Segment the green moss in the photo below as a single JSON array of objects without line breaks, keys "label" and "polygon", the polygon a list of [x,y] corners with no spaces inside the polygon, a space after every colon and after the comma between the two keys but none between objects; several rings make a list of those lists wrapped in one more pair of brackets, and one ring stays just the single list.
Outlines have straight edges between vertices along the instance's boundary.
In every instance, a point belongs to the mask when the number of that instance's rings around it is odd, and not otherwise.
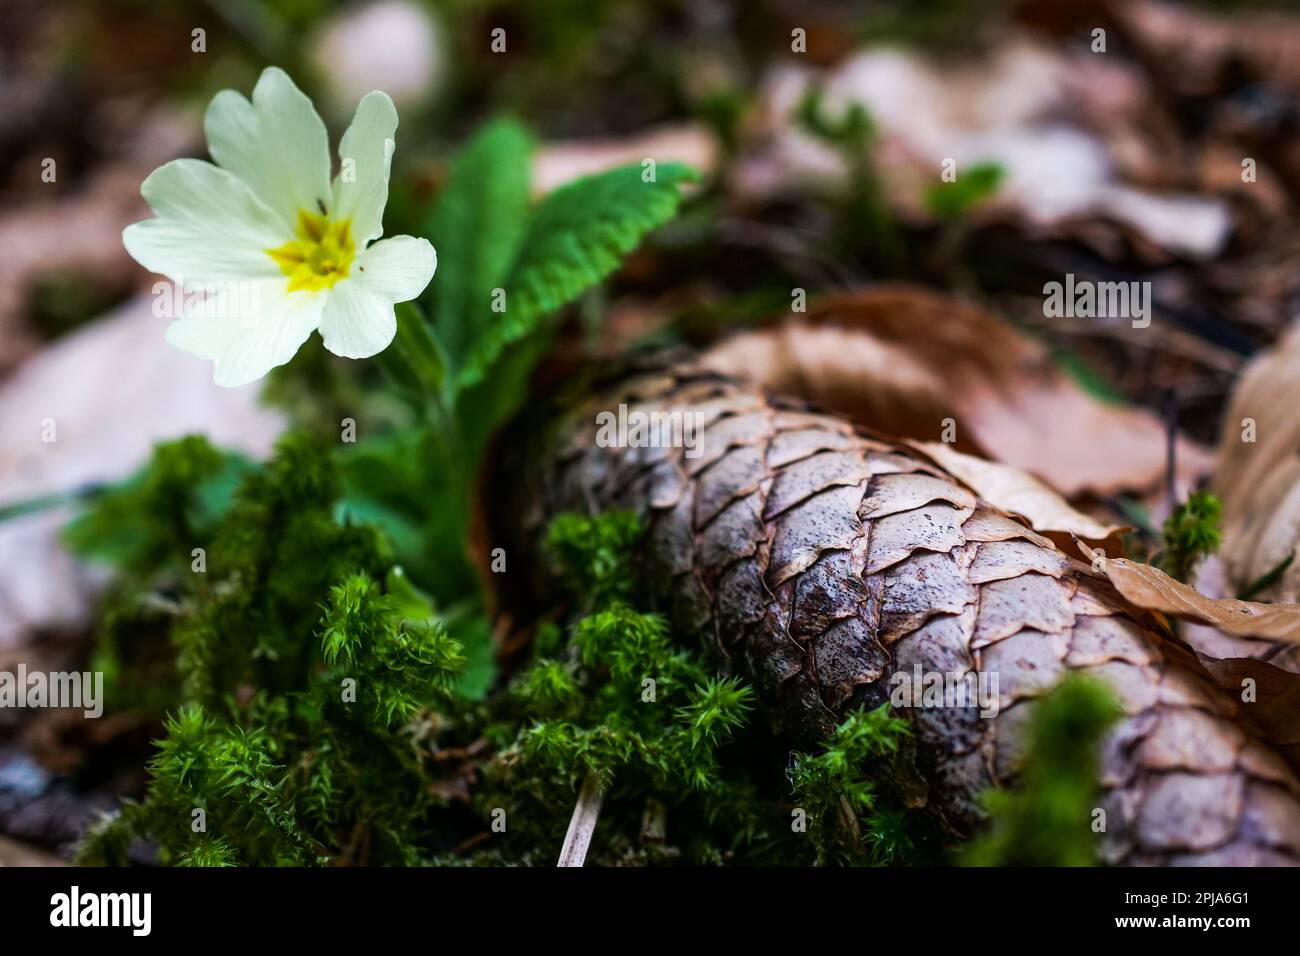
[{"label": "green moss", "polygon": [[[584,781],[594,781],[605,795],[589,860],[596,863],[720,862],[755,852],[771,837],[768,827],[780,814],[757,797],[752,783],[726,761],[726,750],[748,727],[754,692],[739,680],[717,674],[702,652],[674,642],[664,619],[630,604],[635,577],[631,558],[641,534],[633,515],[611,514],[595,518],[566,515],[555,520],[548,532],[549,547],[584,609],[568,628],[544,627],[535,640],[536,658],[515,677],[485,717],[501,747],[484,768],[485,785],[473,802],[485,820],[496,810],[505,810],[510,824],[474,861],[554,863],[578,792]],[[666,837],[649,839],[643,832],[648,818],[666,820]]]},{"label": "green moss", "polygon": [[[162,862],[188,865],[285,864],[332,862],[418,863],[428,840],[428,816],[433,804],[418,752],[404,730],[425,706],[447,703],[464,662],[459,648],[436,618],[410,619],[409,592],[379,583],[399,581],[383,540],[369,528],[338,522],[333,515],[339,484],[327,448],[302,435],[288,435],[265,467],[248,475],[211,536],[207,570],[184,577],[167,630],[176,649],[179,690],[150,766],[151,782],[144,800],[88,833],[80,854],[87,863],[122,863],[134,841],[152,840]],[[152,466],[171,476],[170,450],[163,448]],[[112,519],[102,512],[89,516],[92,524]],[[183,507],[173,517],[189,520]]]},{"label": "green moss", "polygon": [[1217,550],[1222,540],[1220,525],[1222,517],[1222,504],[1219,498],[1210,492],[1200,491],[1192,494],[1187,501],[1178,505],[1163,526],[1164,548],[1159,564],[1173,578],[1187,583],[1200,560]]},{"label": "green moss", "polygon": [[816,754],[796,753],[788,773],[795,801],[805,816],[815,863],[895,863],[907,859],[914,848],[907,821],[897,807],[881,806],[876,780],[887,775],[891,762],[911,733],[908,723],[892,714],[887,704],[874,710],[854,712],[839,725],[823,751]]},{"label": "green moss", "polygon": [[594,518],[572,514],[560,515],[551,523],[546,540],[547,548],[562,570],[568,587],[591,605],[599,605],[612,598],[627,598],[634,590],[635,578],[631,570],[633,552],[640,538],[641,530],[635,516],[625,512],[614,512]]}]

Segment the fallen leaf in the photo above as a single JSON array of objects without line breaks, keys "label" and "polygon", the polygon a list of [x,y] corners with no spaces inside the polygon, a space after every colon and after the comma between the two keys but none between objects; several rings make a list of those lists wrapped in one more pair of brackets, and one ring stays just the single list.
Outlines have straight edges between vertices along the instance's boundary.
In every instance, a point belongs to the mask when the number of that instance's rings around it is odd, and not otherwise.
[{"label": "fallen leaf", "polygon": [[1052,536],[1062,536],[1067,541],[1073,536],[1095,543],[1103,543],[1128,529],[1124,526],[1103,524],[1073,508],[1055,492],[1033,476],[1018,468],[964,454],[943,443],[927,442],[908,442],[910,446],[918,450],[968,486],[985,501],[1000,509],[1025,519],[1035,531]]},{"label": "fallen leaf", "polygon": [[1139,607],[1176,617],[1212,625],[1230,636],[1300,644],[1300,604],[1264,604],[1233,599],[1211,599],[1153,566],[1123,558],[1110,558],[1079,540],[1079,547],[1092,564],[1094,570],[1105,576],[1126,599]]},{"label": "fallen leaf", "polygon": [[[1239,593],[1297,553],[1300,538],[1300,325],[1293,327],[1272,350],[1254,359],[1245,369],[1228,404],[1218,448],[1213,490],[1222,498],[1224,538],[1219,554],[1226,566],[1230,592]],[[1285,603],[1300,600],[1300,561],[1293,561],[1275,582],[1258,595]]]},{"label": "fallen leaf", "polygon": [[937,437],[943,419],[953,411],[945,397],[946,387],[939,376],[903,349],[867,333],[832,325],[822,327],[794,321],[769,329],[743,333],[728,338],[704,354],[702,363],[717,371],[747,378],[775,392],[799,396],[827,409],[837,411],[862,424],[900,435]]},{"label": "fallen leaf", "polygon": [[1198,654],[1202,664],[1220,686],[1242,702],[1242,714],[1255,727],[1262,737],[1274,745],[1294,769],[1300,766],[1300,675],[1269,662],[1248,657],[1217,659]]},{"label": "fallen leaf", "polygon": [[[944,429],[953,420],[956,450],[978,453],[1032,473],[1069,498],[1088,491],[1100,495],[1155,488],[1165,479],[1166,437],[1164,424],[1148,411],[1105,402],[1087,393],[1054,363],[1046,349],[984,309],[962,300],[907,286],[887,285],[814,303],[807,314],[723,341],[703,356],[705,366],[754,381],[776,391],[797,395],[879,431],[922,441],[951,440]],[[1179,484],[1189,488],[1209,471],[1210,455],[1198,445],[1180,438],[1178,449]]]},{"label": "fallen leaf", "polygon": [[[215,385],[203,361],[168,346],[163,335],[168,320],[154,315],[155,298],[143,294],[116,311],[65,336],[28,360],[0,390],[0,507],[126,477],[146,460],[154,442],[196,432],[206,434],[215,444],[259,457],[266,454],[283,426],[283,416],[259,403],[257,388],[227,389]],[[10,518],[0,525],[0,649],[18,646],[32,633],[73,629],[88,622],[93,598],[105,575],[82,566],[62,547],[58,532],[73,514],[68,505]],[[53,441],[42,441],[42,430],[51,427]]]}]

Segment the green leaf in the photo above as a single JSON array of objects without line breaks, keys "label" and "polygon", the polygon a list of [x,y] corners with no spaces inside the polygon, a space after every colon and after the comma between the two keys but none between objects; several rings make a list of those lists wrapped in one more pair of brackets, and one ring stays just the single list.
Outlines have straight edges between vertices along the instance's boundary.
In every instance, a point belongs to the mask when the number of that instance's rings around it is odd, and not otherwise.
[{"label": "green leaf", "polygon": [[1004,168],[997,162],[983,162],[974,165],[960,174],[954,181],[934,185],[927,192],[925,198],[927,209],[937,218],[949,221],[959,219],[980,203],[995,195],[1004,177]]},{"label": "green leaf", "polygon": [[531,216],[521,252],[510,273],[504,312],[490,314],[493,321],[478,332],[471,355],[459,372],[460,385],[468,386],[480,381],[505,348],[536,331],[542,319],[615,271],[648,232],[674,217],[681,200],[680,184],[699,178],[691,168],[675,163],[658,165],[653,181],[644,181],[642,165],[632,164],[577,180],[550,193]]},{"label": "green leaf", "polygon": [[1256,596],[1276,583],[1291,565],[1296,557],[1294,553],[1287,556],[1276,565],[1242,590],[1238,596],[1239,600],[1247,601],[1254,600]]},{"label": "green leaf", "polygon": [[468,477],[472,470],[458,471],[460,464],[448,455],[446,443],[434,439],[433,426],[423,425],[379,435],[347,447],[338,457],[345,490],[339,514],[381,529],[395,550],[397,559],[417,582],[441,600],[451,600],[475,588],[477,579],[465,553]]},{"label": "green leaf", "polygon": [[447,626],[451,636],[461,644],[466,661],[465,668],[454,686],[455,693],[472,700],[483,700],[495,682],[497,674],[495,651],[490,623],[485,615],[480,612],[455,619]]},{"label": "green leaf", "polygon": [[437,249],[439,264],[436,280],[430,284],[435,328],[453,364],[461,363],[491,316],[492,289],[502,287],[525,234],[529,201],[531,138],[524,128],[511,120],[495,120],[479,131],[455,158],[450,183],[440,195],[424,231]]},{"label": "green leaf", "polygon": [[860,102],[850,102],[840,115],[832,117],[826,110],[821,89],[812,86],[798,104],[796,115],[799,123],[807,132],[828,144],[860,152],[867,147],[876,134],[875,123]]}]

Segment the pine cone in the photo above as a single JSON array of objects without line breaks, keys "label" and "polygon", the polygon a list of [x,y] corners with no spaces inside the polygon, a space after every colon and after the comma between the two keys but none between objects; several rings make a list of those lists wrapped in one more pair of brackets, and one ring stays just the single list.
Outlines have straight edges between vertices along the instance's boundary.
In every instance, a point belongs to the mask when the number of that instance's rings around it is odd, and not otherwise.
[{"label": "pine cone", "polygon": [[[938,467],[898,444],[679,359],[670,365],[646,361],[611,391],[589,392],[522,455],[522,531],[535,549],[548,519],[563,511],[633,510],[644,518],[645,585],[679,631],[698,634],[752,682],[776,727],[799,745],[824,739],[850,709],[887,702],[899,670],[997,676],[998,714],[981,718],[977,706],[903,708],[913,722],[927,808],[955,838],[970,835],[981,823],[980,793],[990,787],[1012,784],[1035,702],[1070,671],[1099,678],[1111,687],[1125,714],[1106,739],[1100,761],[1106,823],[1099,850],[1106,862],[1130,864],[1285,865],[1300,862],[1300,781],[1281,756],[1248,728],[1241,704],[1216,686],[1189,650],[1146,613],[1127,604],[1104,579],[1019,521],[985,504]],[[621,402],[631,411],[690,413],[700,428],[697,447],[600,447],[596,413],[617,411]]]}]

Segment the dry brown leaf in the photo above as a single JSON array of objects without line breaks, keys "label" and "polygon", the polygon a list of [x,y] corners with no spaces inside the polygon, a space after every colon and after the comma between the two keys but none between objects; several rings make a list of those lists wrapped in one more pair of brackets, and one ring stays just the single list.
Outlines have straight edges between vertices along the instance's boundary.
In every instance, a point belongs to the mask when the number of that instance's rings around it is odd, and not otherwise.
[{"label": "dry brown leaf", "polygon": [[[1256,658],[1300,675],[1300,646],[1231,636],[1213,626],[1189,620],[1180,630],[1180,637],[1205,660],[1227,660],[1237,658]],[[1228,579],[1226,566],[1218,554],[1211,554],[1199,563],[1189,584],[1202,595],[1212,599],[1228,597],[1232,592]]]},{"label": "dry brown leaf", "polygon": [[[801,396],[877,430],[924,441],[942,440],[946,417],[956,420],[956,449],[980,453],[1032,473],[1069,498],[1086,491],[1102,495],[1155,487],[1163,480],[1166,467],[1165,426],[1150,412],[1103,402],[1086,393],[1057,367],[1046,350],[985,309],[961,300],[906,286],[884,286],[815,303],[806,316],[722,342],[704,355],[704,364],[719,371],[747,378],[774,390]],[[1209,470],[1210,455],[1198,445],[1180,439],[1178,458],[1180,484],[1190,486]]]},{"label": "dry brown leaf", "polygon": [[[1196,582],[1199,592],[1213,597],[1243,592],[1291,558],[1293,562],[1255,596],[1285,606],[1300,603],[1300,567],[1294,559],[1300,547],[1300,415],[1294,410],[1300,406],[1300,329],[1290,330],[1274,349],[1256,358],[1244,371],[1229,402],[1219,443],[1213,487],[1223,501],[1224,537],[1218,552],[1200,566]],[[1212,625],[1194,625],[1186,629],[1184,637],[1206,662],[1256,658],[1271,668],[1300,675],[1300,647],[1237,637]]]},{"label": "dry brown leaf", "polygon": [[910,446],[917,449],[976,492],[982,499],[1000,509],[1023,518],[1038,532],[1050,535],[1074,536],[1093,543],[1103,543],[1126,530],[1124,526],[1103,524],[1073,508],[1055,492],[1033,476],[1018,468],[964,454],[943,443],[927,442],[908,442]]},{"label": "dry brown leaf", "polygon": [[[1242,374],[1225,414],[1213,486],[1223,502],[1224,540],[1219,553],[1227,567],[1230,589],[1239,592],[1264,576],[1297,551],[1300,534],[1300,325],[1291,329],[1275,349],[1255,359]],[[1260,594],[1271,599],[1289,602],[1300,600],[1300,562],[1293,561],[1277,582]]]},{"label": "dry brown leaf", "polygon": [[1126,599],[1139,607],[1176,617],[1213,625],[1230,636],[1300,644],[1300,604],[1264,604],[1233,599],[1211,599],[1153,566],[1121,558],[1109,558],[1080,541],[1079,546],[1092,563],[1094,569],[1104,575]]},{"label": "dry brown leaf", "polygon": [[[206,434],[215,444],[259,457],[266,454],[283,426],[283,416],[259,404],[257,389],[226,389],[215,385],[200,359],[176,351],[162,337],[167,320],[154,315],[155,298],[142,294],[120,309],[60,339],[23,365],[0,389],[0,505],[9,505],[81,487],[124,479],[146,459],[154,442],[192,433]],[[0,527],[0,649],[21,645],[32,634],[82,627],[91,615],[93,597],[106,575],[81,565],[62,547],[58,532],[71,516],[71,507],[59,507],[12,518]],[[42,443],[40,430],[43,420],[57,423],[57,442]]]},{"label": "dry brown leaf", "polygon": [[865,332],[851,331],[837,325],[820,327],[796,321],[765,330],[742,333],[726,339],[703,356],[704,364],[721,372],[745,377],[776,392],[800,396],[822,407],[839,412],[864,425],[897,434],[928,438],[939,436],[942,420],[953,413],[942,378],[902,349]]},{"label": "dry brown leaf", "polygon": [[1247,657],[1240,658],[1216,659],[1199,654],[1202,664],[1221,687],[1239,698],[1249,688],[1248,698],[1243,700],[1243,714],[1259,731],[1261,735],[1278,749],[1293,767],[1300,766],[1300,675],[1267,662]]}]

